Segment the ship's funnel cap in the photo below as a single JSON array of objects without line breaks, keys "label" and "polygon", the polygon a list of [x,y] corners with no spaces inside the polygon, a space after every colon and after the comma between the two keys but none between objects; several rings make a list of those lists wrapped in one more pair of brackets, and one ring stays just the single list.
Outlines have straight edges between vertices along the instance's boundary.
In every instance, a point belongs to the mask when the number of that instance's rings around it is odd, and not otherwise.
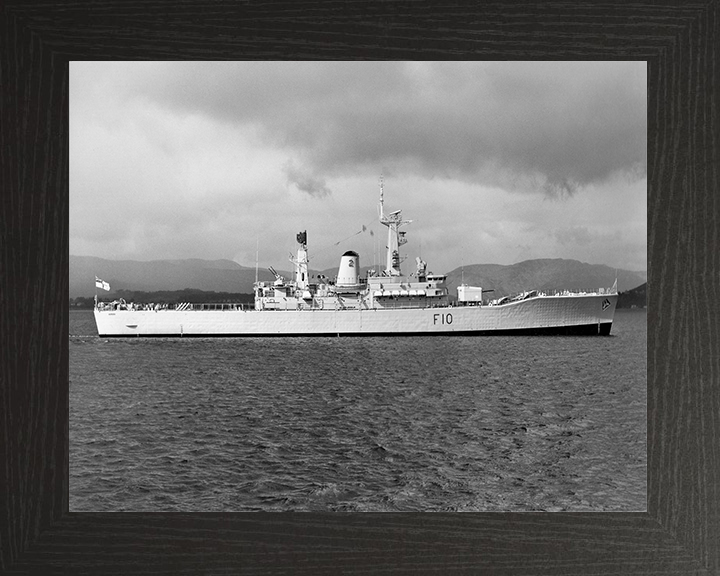
[{"label": "ship's funnel cap", "polygon": [[359,261],[359,255],[353,251],[347,251],[342,255],[340,263],[336,285],[339,286],[356,286],[359,282],[359,270],[360,266]]}]

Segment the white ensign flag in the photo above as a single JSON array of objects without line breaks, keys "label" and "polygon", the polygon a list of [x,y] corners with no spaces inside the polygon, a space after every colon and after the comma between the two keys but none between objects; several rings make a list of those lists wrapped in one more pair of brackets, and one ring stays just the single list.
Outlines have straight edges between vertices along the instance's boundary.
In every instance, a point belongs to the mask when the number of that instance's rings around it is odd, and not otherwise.
[{"label": "white ensign flag", "polygon": [[108,291],[110,291],[110,284],[100,279],[96,276],[95,279],[96,287]]}]

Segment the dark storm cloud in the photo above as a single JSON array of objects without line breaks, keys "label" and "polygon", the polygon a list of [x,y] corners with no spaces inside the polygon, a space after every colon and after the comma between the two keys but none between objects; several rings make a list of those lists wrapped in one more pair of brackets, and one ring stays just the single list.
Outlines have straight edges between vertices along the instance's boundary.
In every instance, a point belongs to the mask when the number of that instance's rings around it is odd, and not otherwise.
[{"label": "dark storm cloud", "polygon": [[325,190],[321,177],[344,176],[365,172],[376,173],[384,165],[398,174],[411,173],[448,178],[559,197],[570,196],[588,184],[599,184],[619,174],[634,180],[646,174],[646,71],[643,63],[553,63],[173,63],[148,65],[132,88],[134,94],[188,114],[200,114],[225,122],[253,127],[266,143],[283,148],[304,166],[288,170],[288,179],[310,194]]},{"label": "dark storm cloud", "polygon": [[287,182],[296,186],[301,192],[305,192],[311,196],[320,197],[331,195],[331,190],[328,188],[324,179],[314,176],[306,170],[296,167],[293,163],[288,163],[282,168],[287,177]]}]

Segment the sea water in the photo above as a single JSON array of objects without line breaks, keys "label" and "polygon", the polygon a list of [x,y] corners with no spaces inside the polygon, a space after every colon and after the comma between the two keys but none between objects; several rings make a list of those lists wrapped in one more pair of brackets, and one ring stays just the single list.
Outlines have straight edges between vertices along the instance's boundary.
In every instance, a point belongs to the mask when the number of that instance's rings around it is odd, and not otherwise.
[{"label": "sea water", "polygon": [[551,336],[283,338],[203,338],[99,339],[91,311],[71,311],[69,340],[70,380],[70,511],[644,511],[646,507],[646,311],[618,309],[610,337],[573,337]]}]

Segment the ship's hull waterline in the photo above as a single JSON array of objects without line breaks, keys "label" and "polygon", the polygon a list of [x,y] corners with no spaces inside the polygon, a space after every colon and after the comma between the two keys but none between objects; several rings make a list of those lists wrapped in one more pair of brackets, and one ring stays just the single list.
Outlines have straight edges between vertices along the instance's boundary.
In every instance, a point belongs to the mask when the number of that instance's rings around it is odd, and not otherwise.
[{"label": "ship's hull waterline", "polygon": [[278,310],[94,310],[99,337],[198,337],[221,336],[227,337],[260,336],[370,336],[393,335],[491,335],[514,334],[609,335],[617,301],[617,294],[590,294],[586,295],[539,296],[496,306],[449,306],[420,308],[332,309]]}]

